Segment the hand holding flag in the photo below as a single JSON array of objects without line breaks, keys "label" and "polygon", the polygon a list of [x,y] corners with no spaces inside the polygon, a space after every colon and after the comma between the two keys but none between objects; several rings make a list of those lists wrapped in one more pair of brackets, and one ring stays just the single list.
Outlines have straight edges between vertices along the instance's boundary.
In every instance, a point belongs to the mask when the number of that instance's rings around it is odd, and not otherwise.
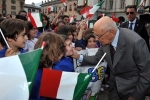
[{"label": "hand holding flag", "polygon": [[67,7],[67,1],[65,0],[61,0],[65,7],[66,5]]},{"label": "hand holding flag", "polygon": [[90,7],[88,6],[84,7],[80,12],[80,14],[82,14],[84,18],[90,19],[95,13],[99,8],[101,5],[102,7],[102,4],[106,1],[104,0],[100,2],[100,3]]}]

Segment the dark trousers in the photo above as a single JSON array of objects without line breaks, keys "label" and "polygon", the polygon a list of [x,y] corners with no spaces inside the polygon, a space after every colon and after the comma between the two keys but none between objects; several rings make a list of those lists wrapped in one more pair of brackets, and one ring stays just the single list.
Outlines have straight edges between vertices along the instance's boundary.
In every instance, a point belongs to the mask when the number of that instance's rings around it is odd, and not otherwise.
[{"label": "dark trousers", "polygon": [[[128,100],[128,98],[132,95],[130,94],[121,98],[119,95],[117,90],[115,86],[109,91],[109,96],[108,100]],[[139,99],[141,100],[145,100],[145,97],[141,98],[143,99]]]}]

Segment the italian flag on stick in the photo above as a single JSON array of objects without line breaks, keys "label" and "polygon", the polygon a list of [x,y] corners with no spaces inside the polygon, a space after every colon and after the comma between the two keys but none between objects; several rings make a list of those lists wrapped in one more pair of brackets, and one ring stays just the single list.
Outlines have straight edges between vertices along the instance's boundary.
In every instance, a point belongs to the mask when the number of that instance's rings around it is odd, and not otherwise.
[{"label": "italian flag on stick", "polygon": [[144,3],[147,1],[145,0],[138,0],[137,8],[137,12],[141,6],[144,6]]},{"label": "italian flag on stick", "polygon": [[49,6],[48,9],[48,11],[55,11],[55,8],[53,6]]},{"label": "italian flag on stick", "polygon": [[40,89],[40,96],[54,98],[68,100],[80,100],[86,89],[90,81],[92,76],[90,75],[92,74],[79,73],[71,72],[67,72],[54,70],[46,69],[47,68],[43,69],[42,79]]},{"label": "italian flag on stick", "polygon": [[65,7],[66,5],[67,7],[67,1],[65,0],[61,0]]},{"label": "italian flag on stick", "polygon": [[102,7],[102,4],[106,1],[104,0],[100,2],[100,3],[90,7],[88,6],[84,7],[80,12],[80,14],[82,14],[84,18],[90,19],[99,8],[101,5]]},{"label": "italian flag on stick", "polygon": [[29,19],[31,22],[34,28],[41,27],[43,26],[42,21],[42,13],[32,13],[28,12],[28,15]]},{"label": "italian flag on stick", "polygon": [[0,58],[0,95],[0,100],[28,100],[29,98],[29,94],[31,90],[33,82],[38,66],[40,58],[42,51],[42,49],[37,49],[37,50],[30,52],[18,55],[8,57]]}]

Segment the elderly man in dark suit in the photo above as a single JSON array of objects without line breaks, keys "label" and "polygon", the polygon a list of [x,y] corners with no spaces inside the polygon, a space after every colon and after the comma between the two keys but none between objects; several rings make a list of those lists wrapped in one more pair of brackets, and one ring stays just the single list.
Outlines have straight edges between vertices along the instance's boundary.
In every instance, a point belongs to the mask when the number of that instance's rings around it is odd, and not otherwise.
[{"label": "elderly man in dark suit", "polygon": [[[79,55],[75,50],[73,56],[71,57],[78,59],[81,63],[83,65],[94,65],[98,63],[98,62],[105,52],[107,53],[105,57],[106,60],[110,69],[110,89],[109,100],[144,100],[145,96],[147,93],[148,89],[150,86],[150,54],[147,46],[145,41],[137,34],[135,32],[125,28],[118,28],[111,18],[107,17],[103,17],[97,21],[94,25],[93,32],[94,30],[94,35],[98,36],[101,43],[101,46],[95,56],[87,56]],[[85,22],[82,22],[81,25],[85,25]]]},{"label": "elderly man in dark suit", "polygon": [[128,5],[126,8],[126,13],[128,20],[127,22],[121,24],[120,27],[124,28],[128,28],[136,32],[137,33],[145,40],[148,47],[149,49],[149,37],[145,27],[145,23],[140,21],[141,20],[137,20],[139,19],[135,16],[137,16],[137,10],[135,5]]}]

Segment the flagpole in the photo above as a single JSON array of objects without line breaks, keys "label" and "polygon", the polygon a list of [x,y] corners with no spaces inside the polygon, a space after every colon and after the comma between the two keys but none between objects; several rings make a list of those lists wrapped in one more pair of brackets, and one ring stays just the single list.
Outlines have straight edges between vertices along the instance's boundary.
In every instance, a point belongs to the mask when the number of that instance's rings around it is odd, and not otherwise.
[{"label": "flagpole", "polygon": [[97,64],[95,68],[93,69],[92,73],[95,71],[105,56],[106,54],[105,52],[104,54],[100,60]]},{"label": "flagpole", "polygon": [[44,40],[42,43],[41,49],[43,49],[46,43]]},{"label": "flagpole", "polygon": [[0,27],[0,32],[8,48],[10,48],[10,47],[7,42],[5,38],[1,29]]}]

